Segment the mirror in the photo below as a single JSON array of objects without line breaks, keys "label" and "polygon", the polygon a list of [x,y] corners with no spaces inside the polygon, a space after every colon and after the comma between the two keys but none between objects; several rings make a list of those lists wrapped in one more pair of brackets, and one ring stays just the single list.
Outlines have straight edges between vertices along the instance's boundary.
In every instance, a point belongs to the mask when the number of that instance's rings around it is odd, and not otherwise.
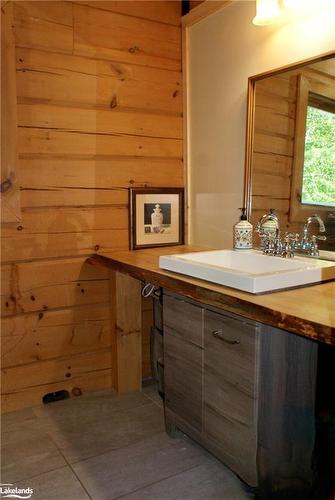
[{"label": "mirror", "polygon": [[[335,251],[335,52],[285,68],[249,78],[245,190],[245,202],[251,222],[255,225],[262,215],[274,208],[280,220],[282,232],[302,233],[303,223],[312,214],[318,213],[326,224],[327,241],[321,242],[319,247],[324,250]],[[318,234],[318,227],[311,226],[312,234]]]}]

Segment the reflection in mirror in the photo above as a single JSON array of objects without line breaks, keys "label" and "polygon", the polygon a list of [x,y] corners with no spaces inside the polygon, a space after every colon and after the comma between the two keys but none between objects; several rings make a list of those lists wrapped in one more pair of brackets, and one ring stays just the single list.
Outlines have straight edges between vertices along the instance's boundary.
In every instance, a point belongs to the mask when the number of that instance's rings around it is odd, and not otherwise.
[{"label": "reflection in mirror", "polygon": [[[246,178],[246,205],[248,206],[251,222],[255,225],[262,215],[272,208],[276,209],[283,232],[302,233],[304,223],[308,217],[316,213],[325,221],[327,241],[320,241],[319,248],[335,252],[335,55],[331,54],[293,67],[254,77],[249,79],[248,128]],[[319,228],[312,224],[310,228],[311,234],[319,235]]]},{"label": "reflection in mirror", "polygon": [[304,153],[304,159],[302,169],[301,203],[305,204],[335,207],[335,171],[334,167],[335,153],[335,100],[331,100],[317,94],[311,93],[309,95],[306,117]]}]

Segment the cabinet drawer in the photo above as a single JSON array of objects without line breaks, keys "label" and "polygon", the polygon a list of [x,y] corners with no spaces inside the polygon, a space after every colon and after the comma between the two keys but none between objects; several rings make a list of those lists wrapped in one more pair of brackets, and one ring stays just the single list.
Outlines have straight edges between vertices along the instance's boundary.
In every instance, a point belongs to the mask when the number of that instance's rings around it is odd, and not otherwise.
[{"label": "cabinet drawer", "polygon": [[[219,314],[205,310],[205,326],[204,330],[205,346],[205,368],[213,383],[219,384],[222,382],[228,387],[234,388],[242,394],[253,398],[255,393],[256,367],[256,360],[259,331],[259,326],[248,323],[242,320]],[[208,386],[209,390],[211,386],[209,382]]]},{"label": "cabinet drawer", "polygon": [[252,426],[247,426],[233,419],[224,417],[213,408],[205,403],[204,410],[205,439],[209,447],[220,459],[240,476],[244,481],[253,486],[257,486],[257,468],[256,464],[257,442],[256,425]]},{"label": "cabinet drawer", "polygon": [[258,326],[241,319],[215,313],[206,310],[204,322],[204,431],[206,440],[214,446],[216,454],[249,484],[256,484],[257,417],[257,357],[259,330]]},{"label": "cabinet drawer", "polygon": [[203,348],[203,309],[188,302],[180,298],[176,298],[165,294],[163,299],[164,311],[163,320],[164,326],[164,330],[167,335],[170,330],[175,336],[180,337],[187,341],[199,346]]},{"label": "cabinet drawer", "polygon": [[164,334],[164,355],[165,405],[201,433],[202,429],[202,401],[203,397],[202,382],[202,366],[203,350],[195,345],[185,341],[179,337],[172,334]]}]

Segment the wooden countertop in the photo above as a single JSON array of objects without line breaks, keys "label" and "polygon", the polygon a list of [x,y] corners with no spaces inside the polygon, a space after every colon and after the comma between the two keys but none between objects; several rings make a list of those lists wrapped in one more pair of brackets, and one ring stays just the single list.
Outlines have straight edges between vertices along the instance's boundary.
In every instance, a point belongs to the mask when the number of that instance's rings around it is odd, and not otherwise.
[{"label": "wooden countertop", "polygon": [[86,261],[93,265],[103,266],[130,275],[134,278],[167,288],[172,291],[211,305],[233,312],[242,316],[298,334],[308,338],[335,345],[335,282],[331,282],[262,295],[256,295],[215,284],[202,280],[163,270],[158,267],[158,259],[160,255],[169,255],[204,250],[202,247],[186,246],[165,247],[132,251],[117,251],[105,254],[95,254]]}]

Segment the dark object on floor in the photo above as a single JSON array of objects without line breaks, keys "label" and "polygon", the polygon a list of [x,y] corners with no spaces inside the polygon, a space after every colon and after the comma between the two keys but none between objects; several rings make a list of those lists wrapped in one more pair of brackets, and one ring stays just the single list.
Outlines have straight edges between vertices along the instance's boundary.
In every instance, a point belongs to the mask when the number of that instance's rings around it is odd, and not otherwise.
[{"label": "dark object on floor", "polygon": [[61,391],[53,392],[49,393],[43,396],[42,400],[43,404],[47,404],[69,398],[69,392],[65,390],[59,390]]}]

